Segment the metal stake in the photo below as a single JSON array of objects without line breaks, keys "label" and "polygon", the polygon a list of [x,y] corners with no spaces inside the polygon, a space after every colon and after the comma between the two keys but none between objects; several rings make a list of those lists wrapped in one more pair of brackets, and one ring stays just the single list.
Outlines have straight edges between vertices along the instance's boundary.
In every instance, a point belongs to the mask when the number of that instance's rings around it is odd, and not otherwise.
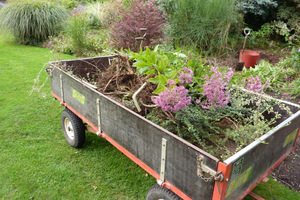
[{"label": "metal stake", "polygon": [[166,157],[167,141],[165,138],[162,138],[162,142],[161,157],[161,165],[160,176],[160,180],[157,180],[157,183],[160,185],[162,185],[163,181],[164,183],[165,177],[165,173]]},{"label": "metal stake", "polygon": [[63,85],[63,77],[61,73],[60,76],[60,85],[61,93],[61,97],[62,101],[61,104],[64,103],[64,98]]},{"label": "metal stake", "polygon": [[100,135],[102,131],[101,126],[101,121],[100,106],[100,99],[97,99],[97,112],[98,126],[98,130],[97,135],[99,136]]}]

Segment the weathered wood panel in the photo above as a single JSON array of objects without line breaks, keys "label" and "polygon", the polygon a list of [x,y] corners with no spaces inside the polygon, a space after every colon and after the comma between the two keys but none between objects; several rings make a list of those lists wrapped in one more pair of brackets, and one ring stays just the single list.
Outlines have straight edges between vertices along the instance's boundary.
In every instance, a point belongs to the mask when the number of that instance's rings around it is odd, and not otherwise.
[{"label": "weathered wood panel", "polygon": [[[160,174],[161,158],[161,152],[162,138],[167,139],[167,152],[165,178],[168,181],[193,199],[211,199],[214,185],[214,182],[204,182],[201,178],[197,176],[197,155],[202,154],[205,158],[205,162],[210,168],[215,169],[217,168],[218,159],[217,159],[173,134],[156,125],[96,91],[86,86],[79,80],[74,78],[57,68],[55,68],[51,79],[52,91],[61,98],[60,85],[60,75],[62,75],[64,101],[96,126],[98,125],[97,116],[97,106],[96,101],[100,98],[101,122],[101,127],[104,133],[105,133],[140,160],[146,164],[156,172]],[[75,98],[73,93],[74,89],[78,94],[83,96],[85,101],[81,101]]]}]

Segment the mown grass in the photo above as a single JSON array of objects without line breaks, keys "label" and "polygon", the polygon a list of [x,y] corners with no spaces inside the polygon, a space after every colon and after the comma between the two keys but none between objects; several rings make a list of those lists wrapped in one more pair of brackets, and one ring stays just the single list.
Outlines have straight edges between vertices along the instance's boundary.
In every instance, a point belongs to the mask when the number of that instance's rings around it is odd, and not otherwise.
[{"label": "mown grass", "polygon": [[[87,141],[83,149],[74,149],[67,144],[62,133],[60,122],[60,114],[63,109],[59,104],[50,94],[49,80],[40,91],[48,95],[42,97],[41,93],[35,92],[29,97],[34,80],[44,64],[54,59],[50,50],[12,44],[1,41],[0,46],[0,108],[1,112],[0,121],[0,181],[0,199],[100,199],[144,199],[147,191],[155,181],[152,177],[148,176],[145,171],[138,167],[124,155],[103,139],[91,134],[87,134]],[[41,81],[45,80],[47,74],[43,71]],[[62,59],[70,59],[72,56],[63,56]]]},{"label": "mown grass", "polygon": [[[60,114],[63,109],[59,104],[50,94],[50,85],[48,80],[40,92],[34,92],[30,95],[34,81],[44,64],[57,58],[47,49],[18,45],[12,43],[7,39],[0,41],[0,153],[0,199],[118,199],[122,200],[129,199],[144,199],[147,191],[155,181],[154,179],[106,141],[93,134],[87,134],[87,140],[83,149],[74,149],[67,144],[62,133],[60,122]],[[299,194],[287,188],[272,180],[268,183],[262,183],[254,191],[268,199],[300,199]],[[43,68],[40,80],[41,84],[47,76]],[[70,59],[74,57],[63,55],[60,59]]]}]

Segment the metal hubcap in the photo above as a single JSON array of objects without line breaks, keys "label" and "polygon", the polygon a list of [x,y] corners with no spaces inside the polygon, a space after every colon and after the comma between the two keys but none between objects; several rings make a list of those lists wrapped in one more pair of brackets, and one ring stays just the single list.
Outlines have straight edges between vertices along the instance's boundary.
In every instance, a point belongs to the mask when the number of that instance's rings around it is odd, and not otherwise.
[{"label": "metal hubcap", "polygon": [[74,134],[75,136],[74,131],[71,121],[70,122],[69,118],[65,118],[64,121],[65,130],[67,134],[68,137],[72,140],[74,140]]}]

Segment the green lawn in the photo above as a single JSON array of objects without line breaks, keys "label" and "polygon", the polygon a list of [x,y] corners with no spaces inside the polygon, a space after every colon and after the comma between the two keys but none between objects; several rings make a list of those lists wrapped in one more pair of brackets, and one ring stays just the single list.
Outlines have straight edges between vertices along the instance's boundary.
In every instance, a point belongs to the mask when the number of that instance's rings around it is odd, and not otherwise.
[{"label": "green lawn", "polygon": [[[35,92],[29,97],[35,79],[44,64],[58,58],[50,50],[13,44],[7,39],[0,41],[0,148],[0,199],[83,199],[144,199],[147,191],[156,180],[152,177],[103,139],[93,134],[87,134],[87,140],[83,149],[75,149],[69,146],[64,138],[60,123],[60,114],[63,109],[59,104],[50,94],[50,85],[48,80],[40,92]],[[255,191],[268,199],[284,200],[291,199],[300,199],[300,195],[272,180],[268,183],[261,183]],[[41,85],[47,76],[43,68],[40,79]],[[69,59],[74,57],[64,55],[60,59]]]}]

